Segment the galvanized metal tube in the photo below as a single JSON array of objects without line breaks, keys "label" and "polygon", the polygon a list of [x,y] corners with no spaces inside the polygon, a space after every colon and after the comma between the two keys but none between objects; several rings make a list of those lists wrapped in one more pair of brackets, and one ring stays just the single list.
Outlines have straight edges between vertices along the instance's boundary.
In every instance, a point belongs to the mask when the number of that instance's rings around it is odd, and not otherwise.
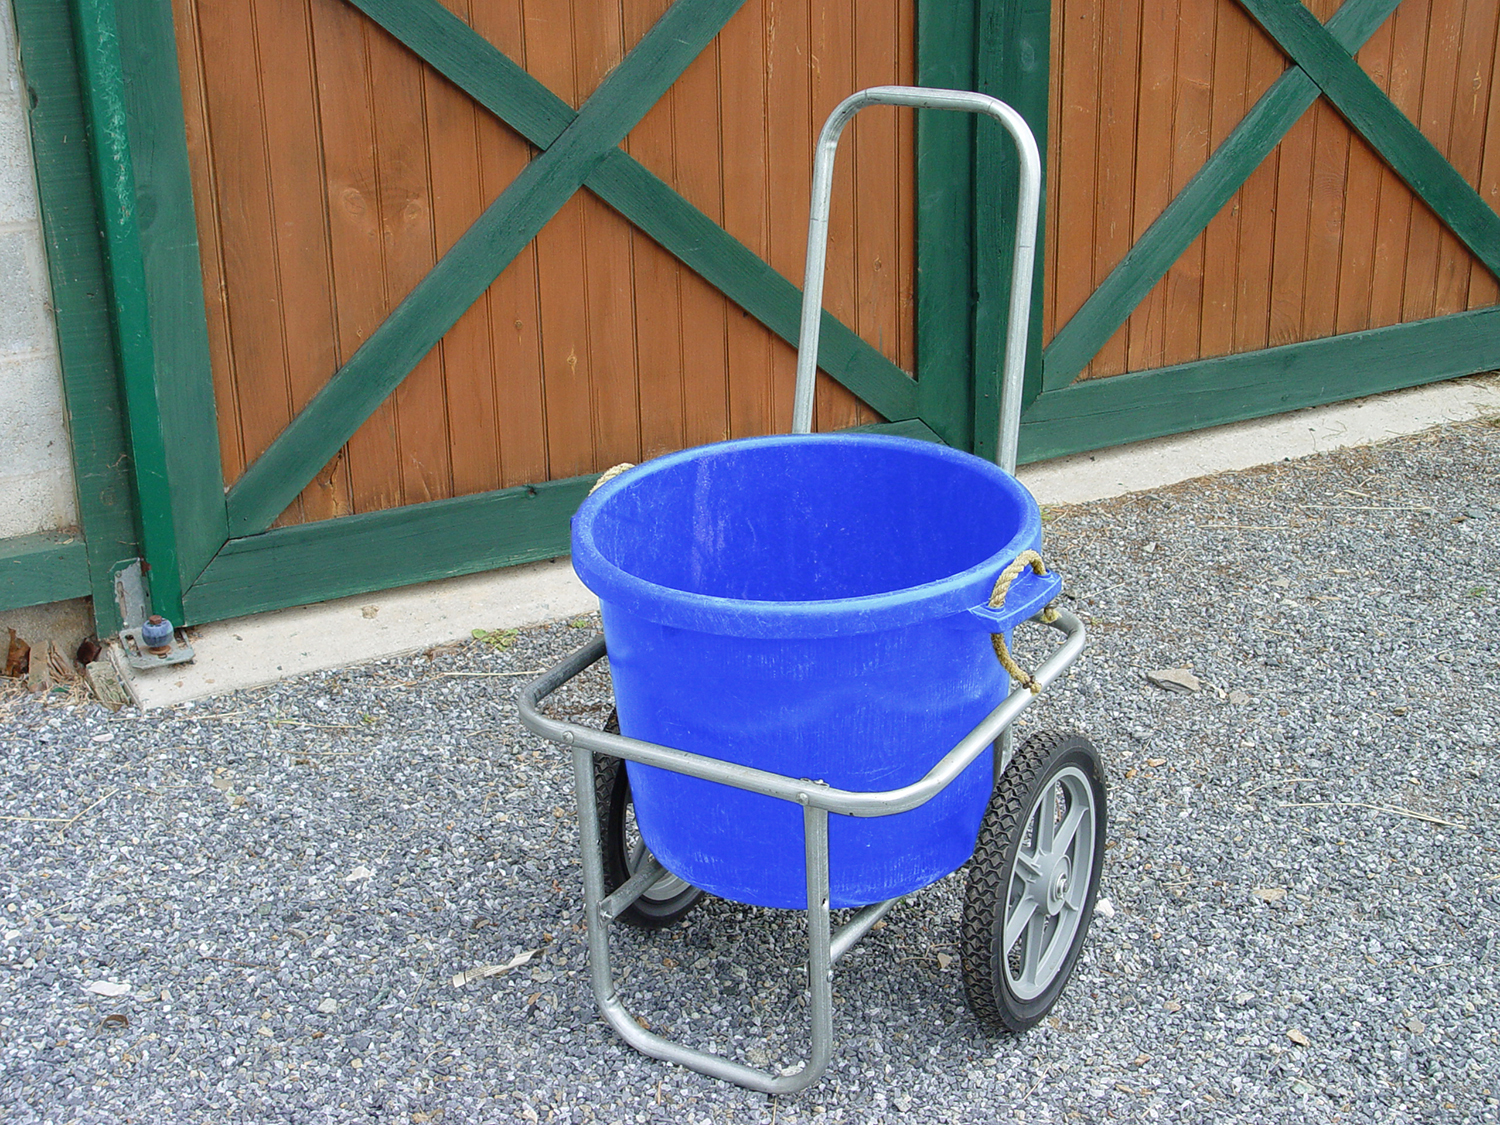
[{"label": "galvanized metal tube", "polygon": [[832,1051],[832,952],[830,903],[831,887],[828,825],[829,813],[824,809],[807,806],[804,810],[805,855],[807,908],[806,912],[809,946],[808,975],[810,1027],[810,1054],[802,1069],[794,1076],[810,1084],[826,1070]]},{"label": "galvanized metal tube", "polygon": [[[576,725],[542,715],[538,706],[545,695],[603,655],[603,641],[596,640],[523,689],[517,702],[522,722],[529,730],[551,740],[713,781],[841,814],[866,817],[889,815],[920,806],[947,786],[1035,700],[1036,694],[1024,687],[1015,690],[917,782],[899,789],[867,793],[834,788],[821,782],[798,779]],[[1069,611],[1058,609],[1056,621],[1048,623],[1067,638],[1032,675],[1039,692],[1075,663],[1084,645],[1087,633],[1081,621]]]},{"label": "galvanized metal tube", "polygon": [[667,872],[657,859],[648,853],[645,863],[617,889],[606,897],[600,904],[600,912],[605,921],[612,921],[644,894]]},{"label": "galvanized metal tube", "polygon": [[1007,331],[1003,342],[1002,395],[996,463],[1013,474],[1016,465],[1022,389],[1041,192],[1041,160],[1032,132],[1020,113],[994,97],[974,92],[883,85],[856,92],[837,106],[822,128],[815,151],[792,426],[792,433],[810,433],[820,331],[834,162],[840,135],[850,119],[860,110],[874,104],[978,113],[996,118],[1011,137],[1017,149],[1019,189]]},{"label": "galvanized metal tube", "polygon": [[905,896],[898,897],[868,906],[859,911],[852,919],[833,934],[831,942],[831,960],[835,963],[845,955],[852,947]]},{"label": "galvanized metal tube", "polygon": [[572,751],[576,803],[579,821],[580,852],[585,896],[585,923],[591,982],[595,997],[602,1009],[614,1001],[614,988],[610,964],[608,924],[601,912],[605,882],[599,826],[592,753],[586,748],[575,746]]}]

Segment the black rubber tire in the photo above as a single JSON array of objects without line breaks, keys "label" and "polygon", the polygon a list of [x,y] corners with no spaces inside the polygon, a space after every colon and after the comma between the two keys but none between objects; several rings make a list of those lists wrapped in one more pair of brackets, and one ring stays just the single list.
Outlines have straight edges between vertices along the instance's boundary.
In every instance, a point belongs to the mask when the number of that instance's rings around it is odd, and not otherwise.
[{"label": "black rubber tire", "polygon": [[[1088,932],[1099,887],[1107,831],[1107,795],[1103,764],[1095,747],[1085,737],[1073,732],[1042,732],[1026,738],[996,786],[985,815],[969,870],[962,921],[961,960],[967,1002],[980,1023],[996,1030],[1025,1031],[1040,1021],[1056,1003],[1073,971]],[[1089,883],[1065,953],[1050,974],[1029,982],[1026,991],[1043,984],[1033,995],[1021,995],[1012,983],[1009,956],[1019,953],[1026,937],[1014,941],[1010,950],[1002,948],[1004,924],[1017,883],[1016,865],[1024,847],[1032,854],[1032,822],[1048,789],[1056,785],[1067,800],[1070,786],[1087,795],[1092,813],[1091,852],[1087,862]],[[1073,872],[1071,864],[1056,868],[1066,877],[1062,885],[1069,888]],[[1062,919],[1062,913],[1041,916],[1041,933],[1046,934],[1047,918]],[[1086,827],[1080,823],[1074,837],[1084,835]]]},{"label": "black rubber tire", "polygon": [[[631,876],[630,857],[630,813],[631,799],[628,776],[623,760],[602,754],[594,754],[595,791],[603,858],[606,895],[617,889]],[[669,896],[652,898],[644,895],[619,915],[619,920],[637,928],[658,929],[674,924],[691,911],[705,894],[701,889],[683,883],[681,890]],[[609,733],[619,733],[618,714],[613,709],[603,729]]]}]

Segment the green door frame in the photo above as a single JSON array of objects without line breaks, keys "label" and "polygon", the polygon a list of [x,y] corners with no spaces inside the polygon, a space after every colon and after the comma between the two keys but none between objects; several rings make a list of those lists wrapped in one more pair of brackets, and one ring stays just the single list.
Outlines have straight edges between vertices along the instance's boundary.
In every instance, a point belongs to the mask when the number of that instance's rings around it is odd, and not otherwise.
[{"label": "green door frame", "polygon": [[[153,608],[186,624],[554,556],[567,550],[567,519],[595,478],[587,476],[268,531],[271,521],[312,476],[573,192],[586,185],[784,339],[795,340],[801,291],[615,146],[737,9],[743,0],[679,0],[576,113],[434,0],[349,0],[542,151],[227,494],[220,470],[203,298],[170,0],[17,0],[55,25],[71,19],[78,100],[91,136],[99,256],[105,264],[113,365],[138,508],[131,515],[150,581]],[[932,436],[919,419],[917,383],[832,317],[826,317],[819,365],[904,431]]]},{"label": "green door frame", "polygon": [[1034,460],[1218,425],[1500,368],[1500,307],[1485,308],[1404,324],[1077,383],[1080,372],[1321,94],[1491,272],[1500,276],[1500,217],[1360,68],[1353,56],[1395,10],[1401,0],[1347,0],[1324,26],[1297,0],[1236,0],[1281,48],[1291,63],[1075,315],[1058,330],[1042,355],[1041,393],[1029,405],[1022,427],[1022,460]]},{"label": "green door frame", "polygon": [[[573,191],[586,186],[784,339],[795,341],[800,291],[615,146],[739,6],[740,0],[680,0],[576,113],[434,0],[348,0],[538,147],[538,156],[226,495],[220,468],[202,289],[170,0],[14,0],[34,108],[32,122],[73,431],[88,575],[102,632],[118,625],[111,595],[114,570],[136,556],[146,560],[155,608],[182,622],[205,621],[560,555],[567,550],[567,519],[594,479],[592,475],[267,531],[271,521],[496,275]],[[1041,270],[1037,276],[1022,435],[1023,461],[1109,445],[1500,367],[1500,310],[1493,309],[1078,384],[1076,374],[1322,91],[1489,265],[1495,261],[1495,216],[1363,75],[1350,57],[1398,0],[1349,0],[1324,28],[1293,0],[1240,0],[1295,62],[1047,349],[1040,348]],[[992,456],[1008,261],[995,251],[1015,203],[1011,157],[1000,135],[957,115],[922,114],[917,119],[917,379],[913,381],[826,313],[820,365],[902,429]],[[1050,0],[918,0],[917,82],[991,92],[1018,107],[1046,146]],[[0,601],[9,559],[34,579],[53,544],[0,545]],[[78,546],[69,544],[71,563],[50,563],[79,591]]]}]

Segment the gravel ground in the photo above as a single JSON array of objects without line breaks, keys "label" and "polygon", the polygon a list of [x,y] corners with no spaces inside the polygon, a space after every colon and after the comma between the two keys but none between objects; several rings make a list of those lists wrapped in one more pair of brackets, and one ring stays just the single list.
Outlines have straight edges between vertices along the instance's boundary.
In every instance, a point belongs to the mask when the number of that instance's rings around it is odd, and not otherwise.
[{"label": "gravel ground", "polygon": [[[519,729],[510,696],[525,672],[552,662],[589,635],[591,619],[324,674],[152,714],[0,700],[0,928],[0,1116],[7,1122],[310,1121],[768,1122],[1205,1120],[1500,1121],[1500,863],[1495,832],[1499,802],[1500,427],[1480,423],[1048,513],[1049,552],[1093,634],[1075,674],[1040,700],[1028,727],[1077,726],[1095,739],[1109,764],[1112,821],[1103,888],[1113,913],[1097,918],[1073,982],[1049,1020],[1019,1039],[984,1035],[965,1010],[956,955],[961,874],[913,896],[838,968],[835,1057],[826,1078],[802,1096],[772,1100],[634,1054],[596,1018],[586,981],[575,829],[565,754]],[[629,996],[652,1026],[777,1066],[796,1058],[804,1024],[796,973],[801,917],[709,900],[678,930],[620,940]],[[602,675],[571,690],[558,707],[602,720],[608,697]],[[1202,689],[1175,695],[1146,682],[1144,671],[1190,666]],[[528,964],[458,987],[453,974],[535,950]]]}]

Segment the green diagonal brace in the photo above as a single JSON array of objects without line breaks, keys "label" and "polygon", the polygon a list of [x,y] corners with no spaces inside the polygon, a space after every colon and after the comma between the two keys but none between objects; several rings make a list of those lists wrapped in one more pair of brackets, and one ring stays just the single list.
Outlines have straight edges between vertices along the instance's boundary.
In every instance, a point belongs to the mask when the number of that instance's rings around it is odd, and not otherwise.
[{"label": "green diagonal brace", "polygon": [[[711,5],[713,12],[728,7],[708,35],[699,15],[680,13],[689,0],[679,0],[578,113],[435,0],[349,0],[382,27],[490,111],[544,151],[492,205],[234,487],[227,498],[233,535],[263,530],[301,488],[518,253],[577,186],[561,196],[549,182],[551,209],[544,211],[516,192],[529,171],[575,130],[580,117],[610,109],[599,97],[612,85],[637,107],[607,148],[589,153],[575,146],[575,158],[589,162],[577,179],[781,337],[795,343],[801,297],[799,289],[616,146],[743,1]],[[887,418],[902,419],[916,414],[915,383],[890,361],[825,312],[819,365]],[[324,438],[310,451],[305,443],[319,432],[301,421],[346,373],[360,362],[381,381],[365,376],[356,404],[338,400],[331,411],[346,432],[337,445]],[[638,77],[617,81],[653,38],[666,36],[666,46],[681,46],[669,65],[656,59],[645,65],[649,83]],[[431,326],[414,340],[386,330],[421,295],[426,303],[401,319],[408,337],[424,324]],[[506,218],[492,223],[483,246],[465,247],[495,212],[505,208]],[[473,272],[480,260],[485,267],[457,296],[448,275]],[[373,357],[361,359],[384,336],[390,336]],[[386,388],[378,398],[364,389],[372,384]],[[676,14],[679,26],[662,30]],[[290,435],[298,441],[277,450]]]},{"label": "green diagonal brace", "polygon": [[[798,336],[801,290],[625,152],[616,149],[586,177],[585,186],[773,332],[794,346]],[[548,148],[575,117],[575,111],[436,0],[348,0],[445,77],[542,150]],[[819,366],[887,419],[907,420],[918,414],[916,383],[892,362],[825,311],[819,346]]]},{"label": "green diagonal brace", "polygon": [[[1278,78],[1069,321],[1058,331],[1044,353],[1044,391],[1054,391],[1072,383],[1136,308],[1318,97],[1319,86],[1301,67],[1293,66]],[[1347,0],[1319,32],[1350,52],[1356,52],[1395,10],[1401,0]]]},{"label": "green diagonal brace", "polygon": [[231,537],[252,534],[266,528],[488,287],[503,269],[582,185],[589,172],[608,156],[738,9],[744,0],[678,0],[602,83],[566,129],[526,167],[234,485],[226,497]]},{"label": "green diagonal brace", "polygon": [[1500,217],[1437,149],[1367,75],[1344,46],[1334,40],[1308,10],[1294,0],[1239,0],[1242,6],[1319,86],[1335,107],[1495,276],[1500,276]]}]

